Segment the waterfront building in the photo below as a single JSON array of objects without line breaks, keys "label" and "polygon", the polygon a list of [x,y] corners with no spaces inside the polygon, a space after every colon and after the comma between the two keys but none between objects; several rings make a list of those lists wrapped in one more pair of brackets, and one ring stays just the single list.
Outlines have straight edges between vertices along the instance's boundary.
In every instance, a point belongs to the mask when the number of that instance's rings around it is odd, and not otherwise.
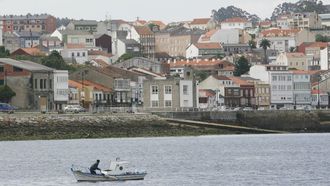
[{"label": "waterfront building", "polygon": [[293,72],[292,70],[293,78],[293,101],[295,106],[300,105],[311,105],[312,100],[311,89],[311,82],[310,73],[309,71],[295,70]]},{"label": "waterfront building", "polygon": [[10,59],[4,58],[0,58],[0,85],[8,85],[17,95],[12,99],[10,103],[15,106],[22,109],[40,110],[44,111],[61,110],[68,100],[68,71],[63,71],[57,70],[29,61],[21,61]]}]

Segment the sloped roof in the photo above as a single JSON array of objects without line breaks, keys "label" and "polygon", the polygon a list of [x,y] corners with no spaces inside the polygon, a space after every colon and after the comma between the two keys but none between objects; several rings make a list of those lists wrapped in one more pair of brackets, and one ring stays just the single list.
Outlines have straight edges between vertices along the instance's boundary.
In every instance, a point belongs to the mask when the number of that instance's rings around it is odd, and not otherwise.
[{"label": "sloped roof", "polygon": [[261,35],[264,37],[274,37],[287,36],[285,37],[289,36],[293,36],[299,32],[299,30],[297,29],[271,29],[263,31],[262,30]]},{"label": "sloped roof", "polygon": [[239,85],[253,85],[253,83],[251,83],[239,77],[233,77],[235,76],[229,78],[236,84]]},{"label": "sloped roof", "polygon": [[195,18],[197,19],[193,19],[193,21],[189,24],[194,25],[203,25],[208,23],[211,19],[209,18]]},{"label": "sloped roof", "polygon": [[205,93],[206,98],[207,97],[211,97],[216,95],[216,92],[210,89],[199,89],[199,92],[201,92]]},{"label": "sloped roof", "polygon": [[223,21],[222,23],[235,23],[233,22],[237,23],[240,22],[240,23],[244,22],[242,23],[247,23],[248,21],[246,19],[238,17],[233,17],[235,18],[229,18]]},{"label": "sloped roof", "polygon": [[88,55],[96,55],[108,57],[112,57],[113,55],[104,51],[96,50],[90,50],[89,52],[88,50]]},{"label": "sloped roof", "polygon": [[40,64],[29,61],[23,60],[16,60],[8,58],[0,58],[0,63],[2,63],[10,65],[24,69],[32,72],[35,71],[53,71],[56,69],[50,68],[48,67]]},{"label": "sloped roof", "polygon": [[219,29],[213,29],[209,31],[202,35],[201,38],[202,41],[206,41],[210,40],[210,39],[214,33],[215,34],[218,30]]},{"label": "sloped roof", "polygon": [[99,65],[101,67],[105,67],[109,66],[109,64],[103,60],[101,59],[94,59],[91,61],[93,61]]},{"label": "sloped roof", "polygon": [[218,80],[232,80],[226,76],[220,75],[221,76],[217,75],[213,75],[211,76]]},{"label": "sloped roof", "polygon": [[199,49],[220,49],[222,48],[220,44],[221,43],[217,43],[213,42],[215,43],[199,43],[193,44]]},{"label": "sloped roof", "polygon": [[15,55],[17,52],[22,51],[31,56],[43,56],[46,54],[44,53],[38,48],[20,48],[18,49],[13,52],[12,51],[12,55]]},{"label": "sloped roof", "polygon": [[151,24],[151,23],[159,26],[161,30],[162,29],[166,27],[166,23],[165,25],[162,21],[156,20],[152,20],[147,23]]},{"label": "sloped roof", "polygon": [[290,53],[286,53],[286,56],[289,58],[296,58],[305,57],[305,54],[304,53],[296,52],[292,52]]},{"label": "sloped roof", "polygon": [[82,89],[82,84],[79,82],[74,81],[72,80],[68,80],[69,87],[75,88]]},{"label": "sloped roof", "polygon": [[149,28],[148,26],[136,26],[134,27],[135,29],[139,35],[153,35],[153,33]]},{"label": "sloped roof", "polygon": [[112,92],[112,89],[104,86],[100,84],[96,83],[92,81],[86,80],[85,80],[82,82],[81,81],[79,82],[84,84],[84,85],[91,86],[95,89],[99,91],[106,92]]},{"label": "sloped roof", "polygon": [[70,22],[73,23],[75,25],[87,25],[85,26],[90,25],[96,25],[99,23],[95,20],[75,20]]}]

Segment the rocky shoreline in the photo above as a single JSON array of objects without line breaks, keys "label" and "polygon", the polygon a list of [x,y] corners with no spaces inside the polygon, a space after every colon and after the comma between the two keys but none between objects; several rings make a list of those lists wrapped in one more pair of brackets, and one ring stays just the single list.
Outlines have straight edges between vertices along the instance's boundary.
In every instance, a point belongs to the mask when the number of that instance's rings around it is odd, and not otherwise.
[{"label": "rocky shoreline", "polygon": [[0,140],[31,140],[66,139],[93,138],[106,138],[129,137],[147,137],[170,136],[186,136],[226,134],[232,134],[237,132],[218,129],[201,128],[169,123],[160,117],[155,115],[147,114],[115,114],[111,113],[95,114],[51,114],[29,113],[16,113],[14,114],[0,114]]}]

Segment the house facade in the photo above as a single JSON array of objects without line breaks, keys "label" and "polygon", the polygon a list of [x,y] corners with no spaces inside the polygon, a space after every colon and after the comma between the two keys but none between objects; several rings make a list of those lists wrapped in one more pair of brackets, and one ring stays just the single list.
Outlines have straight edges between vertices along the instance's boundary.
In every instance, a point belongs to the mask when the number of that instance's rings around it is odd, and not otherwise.
[{"label": "house facade", "polygon": [[195,82],[193,80],[171,79],[155,79],[153,80],[145,80],[143,85],[143,89],[144,95],[143,94],[144,107],[145,109],[160,110],[175,110],[185,108],[195,108],[197,105],[197,95]]},{"label": "house facade", "polygon": [[29,31],[35,32],[42,33],[40,32],[48,33],[52,33],[56,28],[56,19],[54,16],[47,14],[37,14],[31,15],[33,14],[29,14],[25,15],[5,15],[0,17],[0,21],[1,21],[3,26],[2,28],[3,32],[15,32],[13,31],[19,32],[24,31],[31,32]]},{"label": "house facade", "polygon": [[222,22],[221,23],[221,29],[243,29],[243,30],[247,28],[252,28],[252,23],[249,21],[245,19],[237,17],[233,18],[229,18],[225,20]]}]

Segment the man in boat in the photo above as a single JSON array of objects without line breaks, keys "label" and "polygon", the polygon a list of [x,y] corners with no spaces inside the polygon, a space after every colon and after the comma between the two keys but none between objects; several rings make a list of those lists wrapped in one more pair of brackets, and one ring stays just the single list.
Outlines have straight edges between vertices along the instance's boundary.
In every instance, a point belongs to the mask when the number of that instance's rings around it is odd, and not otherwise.
[{"label": "man in boat", "polygon": [[92,174],[96,174],[95,170],[96,171],[97,170],[102,170],[98,168],[98,167],[100,160],[97,160],[90,168],[91,175]]}]

